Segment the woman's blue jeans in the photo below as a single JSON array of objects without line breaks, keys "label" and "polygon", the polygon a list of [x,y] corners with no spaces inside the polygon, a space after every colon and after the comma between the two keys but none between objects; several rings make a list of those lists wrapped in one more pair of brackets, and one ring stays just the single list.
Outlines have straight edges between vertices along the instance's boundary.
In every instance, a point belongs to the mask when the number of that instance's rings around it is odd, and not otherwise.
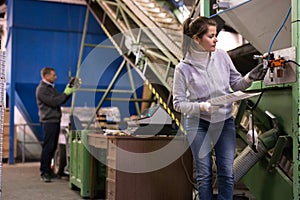
[{"label": "woman's blue jeans", "polygon": [[233,118],[230,118],[224,121],[216,123],[211,123],[195,117],[193,118],[185,118],[184,124],[188,139],[195,163],[196,171],[196,176],[199,199],[202,200],[213,200],[212,175],[212,147],[215,151],[217,171],[218,189],[218,200],[232,200],[233,198],[234,181],[233,172],[233,165],[236,141],[236,133]]}]

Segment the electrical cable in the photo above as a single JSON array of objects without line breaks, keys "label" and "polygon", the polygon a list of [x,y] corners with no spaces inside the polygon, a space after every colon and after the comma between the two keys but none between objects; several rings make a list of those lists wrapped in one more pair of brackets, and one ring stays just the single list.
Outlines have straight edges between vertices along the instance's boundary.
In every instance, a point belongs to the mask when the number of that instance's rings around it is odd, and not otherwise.
[{"label": "electrical cable", "polygon": [[290,7],[286,16],[284,20],[279,28],[275,34],[270,44],[268,51],[268,55],[267,59],[269,62],[270,54],[271,50],[274,43],[278,35],[281,31],[287,20],[291,12],[292,7]]},{"label": "electrical cable", "polygon": [[179,157],[181,158],[181,163],[184,170],[186,176],[188,180],[195,190],[197,190],[197,184],[192,181],[189,174],[187,169],[184,163],[183,156]]},{"label": "electrical cable", "polygon": [[298,19],[293,21],[290,23],[295,23],[300,22],[300,20]]},{"label": "electrical cable", "polygon": [[[212,169],[218,170],[217,169],[216,160],[215,151],[212,153],[214,154],[211,159],[212,159]],[[215,178],[213,184],[212,183],[213,188],[216,187],[217,183],[217,178]],[[212,151],[214,150],[213,148]]]},{"label": "electrical cable", "polygon": [[290,62],[296,64],[298,66],[300,66],[300,63],[299,65],[296,61],[290,60],[288,60],[283,63],[289,63]]}]

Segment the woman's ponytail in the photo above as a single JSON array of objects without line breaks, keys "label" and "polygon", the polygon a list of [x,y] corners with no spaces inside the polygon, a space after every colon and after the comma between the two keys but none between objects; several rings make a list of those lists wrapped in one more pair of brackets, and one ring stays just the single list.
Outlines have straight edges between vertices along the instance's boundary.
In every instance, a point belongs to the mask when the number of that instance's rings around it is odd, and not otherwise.
[{"label": "woman's ponytail", "polygon": [[183,59],[184,59],[187,52],[189,48],[191,41],[191,37],[189,29],[190,24],[192,20],[192,18],[188,18],[184,21],[183,26],[183,34],[182,47],[182,51]]}]

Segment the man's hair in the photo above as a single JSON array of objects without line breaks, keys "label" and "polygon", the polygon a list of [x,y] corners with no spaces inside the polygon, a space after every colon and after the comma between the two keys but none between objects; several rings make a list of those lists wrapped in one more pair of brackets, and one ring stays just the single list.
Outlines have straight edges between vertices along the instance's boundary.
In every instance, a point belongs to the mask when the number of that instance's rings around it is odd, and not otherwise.
[{"label": "man's hair", "polygon": [[41,71],[41,76],[44,77],[46,77],[44,76],[51,73],[51,71],[55,71],[54,68],[50,67],[44,67]]}]

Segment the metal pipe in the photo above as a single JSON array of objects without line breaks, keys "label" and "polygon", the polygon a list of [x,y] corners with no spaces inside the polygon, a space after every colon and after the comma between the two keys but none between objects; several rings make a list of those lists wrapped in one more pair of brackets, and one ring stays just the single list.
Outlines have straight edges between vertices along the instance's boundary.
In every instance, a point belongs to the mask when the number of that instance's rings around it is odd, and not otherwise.
[{"label": "metal pipe", "polygon": [[[134,99],[137,99],[137,95],[136,93],[135,86],[131,70],[130,65],[129,63],[126,63],[127,70],[129,78],[130,84],[131,86]],[[136,110],[138,114],[139,115],[140,115],[140,111],[138,102],[136,100],[135,104]]]},{"label": "metal pipe", "polygon": [[[85,40],[88,26],[89,16],[90,13],[88,8],[87,7],[86,12],[84,26],[83,33],[82,35],[80,49],[78,58],[77,63],[77,68],[76,77],[79,77],[80,73],[80,71],[82,60],[83,55],[84,47]],[[76,92],[72,94],[71,109],[71,115],[73,114],[75,102],[76,96]]]},{"label": "metal pipe", "polygon": [[155,100],[151,99],[147,99],[131,98],[105,98],[106,101],[117,101],[132,102],[148,102],[152,103],[150,102],[155,102]]},{"label": "metal pipe", "polygon": [[258,152],[257,153],[248,145],[234,161],[234,180],[235,182],[239,182],[244,175],[249,171],[251,167],[261,159],[267,152],[267,150],[262,143],[259,142],[257,149]]},{"label": "metal pipe", "polygon": [[252,166],[254,166],[261,158],[265,156],[265,155],[268,151],[270,149],[275,146],[278,136],[278,129],[271,129],[260,136],[259,141],[257,149],[258,152],[254,152],[254,150],[248,145],[234,161],[234,166],[233,164],[234,172],[234,181],[237,182],[250,170]]},{"label": "metal pipe", "polygon": [[50,2],[64,3],[71,4],[86,5],[86,2],[81,0],[46,0]]},{"label": "metal pipe", "polygon": [[[102,93],[106,92],[107,89],[98,89],[94,88],[96,89],[86,88],[78,88],[77,91],[84,92],[104,92]],[[131,94],[132,92],[132,90],[127,90],[123,89],[125,90],[115,89],[111,89],[110,92],[113,93],[127,93]]]},{"label": "metal pipe", "polygon": [[96,108],[96,112],[94,113],[93,114],[86,128],[87,129],[89,128],[92,122],[95,118],[96,114],[100,109],[103,103],[113,86],[115,82],[119,76],[126,62],[124,59],[123,61],[115,74],[106,91],[103,95],[101,99]]},{"label": "metal pipe", "polygon": [[25,161],[25,142],[26,136],[25,127],[25,123],[23,126],[23,133],[22,148],[22,163],[26,162]]}]

